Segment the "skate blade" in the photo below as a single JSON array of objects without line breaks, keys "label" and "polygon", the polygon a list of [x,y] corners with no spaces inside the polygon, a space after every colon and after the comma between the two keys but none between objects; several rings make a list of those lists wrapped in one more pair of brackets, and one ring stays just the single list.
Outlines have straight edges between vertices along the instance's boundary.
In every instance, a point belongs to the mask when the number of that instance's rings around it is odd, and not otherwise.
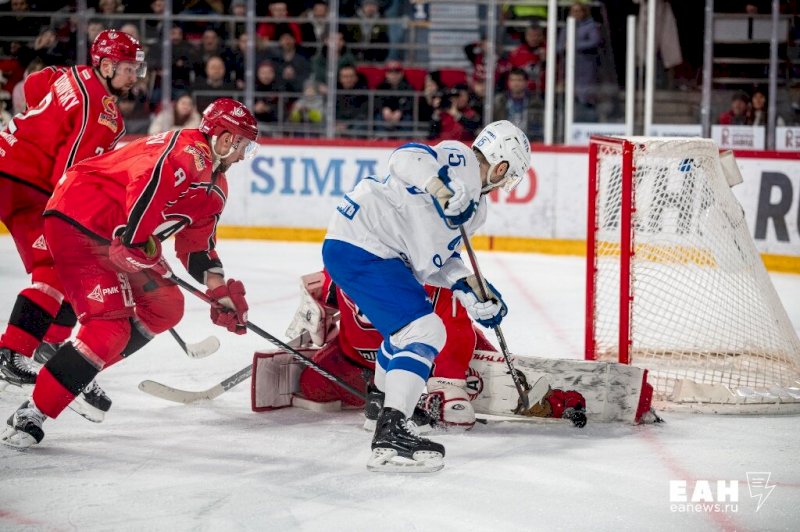
[{"label": "skate blade", "polygon": [[82,395],[78,395],[69,405],[69,408],[89,421],[96,423],[101,423],[105,417],[105,412],[99,409],[98,409],[86,402]]},{"label": "skate blade", "polygon": [[19,431],[12,427],[7,426],[0,437],[0,443],[7,446],[20,450],[26,449],[37,443],[35,438],[24,432]]},{"label": "skate blade", "polygon": [[367,431],[372,432],[374,433],[376,428],[376,420],[366,419],[363,426],[363,429]]},{"label": "skate blade", "polygon": [[431,451],[418,451],[413,454],[413,460],[398,456],[397,451],[393,449],[377,448],[372,451],[372,454],[367,463],[367,470],[374,472],[401,473],[429,473],[441,470],[444,466],[443,457],[440,453]]}]

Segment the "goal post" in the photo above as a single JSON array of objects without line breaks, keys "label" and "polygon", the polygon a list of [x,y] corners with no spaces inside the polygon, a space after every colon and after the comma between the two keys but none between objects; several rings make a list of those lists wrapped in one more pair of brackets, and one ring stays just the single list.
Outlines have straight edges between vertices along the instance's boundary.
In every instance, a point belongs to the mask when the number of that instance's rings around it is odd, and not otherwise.
[{"label": "goal post", "polygon": [[623,362],[647,369],[657,399],[671,407],[718,411],[800,411],[800,342],[769,278],[748,229],[742,208],[729,188],[739,176],[723,167],[717,146],[707,138],[593,137],[590,142],[588,188],[585,359]]}]

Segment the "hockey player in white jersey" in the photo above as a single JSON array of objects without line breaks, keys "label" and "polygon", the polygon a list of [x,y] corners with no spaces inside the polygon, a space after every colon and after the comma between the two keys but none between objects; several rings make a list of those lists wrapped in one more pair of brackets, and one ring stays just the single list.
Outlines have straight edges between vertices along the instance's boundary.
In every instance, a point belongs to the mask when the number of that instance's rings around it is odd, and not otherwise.
[{"label": "hockey player in white jersey", "polygon": [[382,179],[371,177],[363,180],[344,197],[330,223],[323,247],[323,261],[334,282],[344,290],[380,332],[384,340],[378,353],[374,382],[385,397],[372,442],[372,454],[366,467],[373,471],[435,471],[443,468],[444,446],[420,437],[407,422],[424,389],[433,361],[445,343],[446,333],[441,319],[435,314],[423,288],[422,283],[451,288],[474,320],[486,327],[498,326],[508,310],[499,291],[489,284],[488,300],[482,299],[476,278],[461,260],[458,252],[461,246],[460,225],[471,235],[484,223],[487,215],[486,192],[501,186],[509,193],[526,175],[530,165],[530,144],[525,134],[510,122],[504,120],[490,124],[482,130],[471,148],[457,141],[444,141],[433,147],[412,142],[399,148],[390,156],[388,175]]}]

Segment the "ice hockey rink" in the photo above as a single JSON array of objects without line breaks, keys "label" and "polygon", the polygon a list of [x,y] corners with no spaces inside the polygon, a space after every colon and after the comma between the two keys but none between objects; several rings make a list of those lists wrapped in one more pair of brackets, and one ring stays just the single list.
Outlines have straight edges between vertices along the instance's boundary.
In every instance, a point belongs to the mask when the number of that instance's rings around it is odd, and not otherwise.
[{"label": "ice hockey rink", "polygon": [[[446,447],[445,469],[435,474],[397,475],[370,473],[365,469],[371,435],[361,429],[363,415],[358,411],[318,413],[292,408],[263,413],[251,412],[249,380],[212,401],[183,406],[146,395],[136,388],[144,378],[191,390],[206,389],[250,363],[254,351],[271,346],[252,332],[240,338],[211,324],[205,304],[187,294],[185,318],[176,329],[190,342],[215,334],[223,344],[217,354],[202,360],[190,360],[167,333],[157,338],[140,353],[102,373],[97,380],[115,402],[104,423],[92,424],[69,410],[44,425],[46,436],[41,444],[24,452],[0,448],[0,530],[483,530],[800,530],[800,469],[797,416],[757,417],[664,413],[664,425],[590,424],[580,430],[566,423],[489,422],[466,433],[435,435]],[[514,354],[577,358],[582,351],[584,264],[580,257],[479,252],[483,272],[502,292],[511,310],[502,327]],[[281,338],[299,299],[299,275],[321,268],[320,245],[223,239],[218,246],[229,276],[245,281],[252,322]],[[27,282],[9,235],[0,236],[0,318],[7,319],[17,291]],[[773,274],[772,279],[796,329],[800,329],[800,276]],[[12,388],[0,393],[0,413],[4,421],[25,398]],[[769,474],[766,488],[748,482],[748,473]],[[701,507],[689,503],[694,500],[713,501]],[[189,278],[178,265],[175,272]]]}]

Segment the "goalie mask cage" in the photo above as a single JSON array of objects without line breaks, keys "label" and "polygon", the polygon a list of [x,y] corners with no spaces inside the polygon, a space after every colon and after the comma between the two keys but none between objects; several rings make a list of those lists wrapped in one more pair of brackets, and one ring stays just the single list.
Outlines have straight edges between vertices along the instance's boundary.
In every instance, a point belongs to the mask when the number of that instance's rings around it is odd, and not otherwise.
[{"label": "goalie mask cage", "polygon": [[767,413],[800,411],[800,343],[767,273],[748,230],[743,209],[730,190],[714,141],[698,138],[626,138],[592,137],[590,144],[589,171],[585,358],[592,360],[610,360],[647,368],[659,406],[675,409],[683,408],[703,411]]}]

